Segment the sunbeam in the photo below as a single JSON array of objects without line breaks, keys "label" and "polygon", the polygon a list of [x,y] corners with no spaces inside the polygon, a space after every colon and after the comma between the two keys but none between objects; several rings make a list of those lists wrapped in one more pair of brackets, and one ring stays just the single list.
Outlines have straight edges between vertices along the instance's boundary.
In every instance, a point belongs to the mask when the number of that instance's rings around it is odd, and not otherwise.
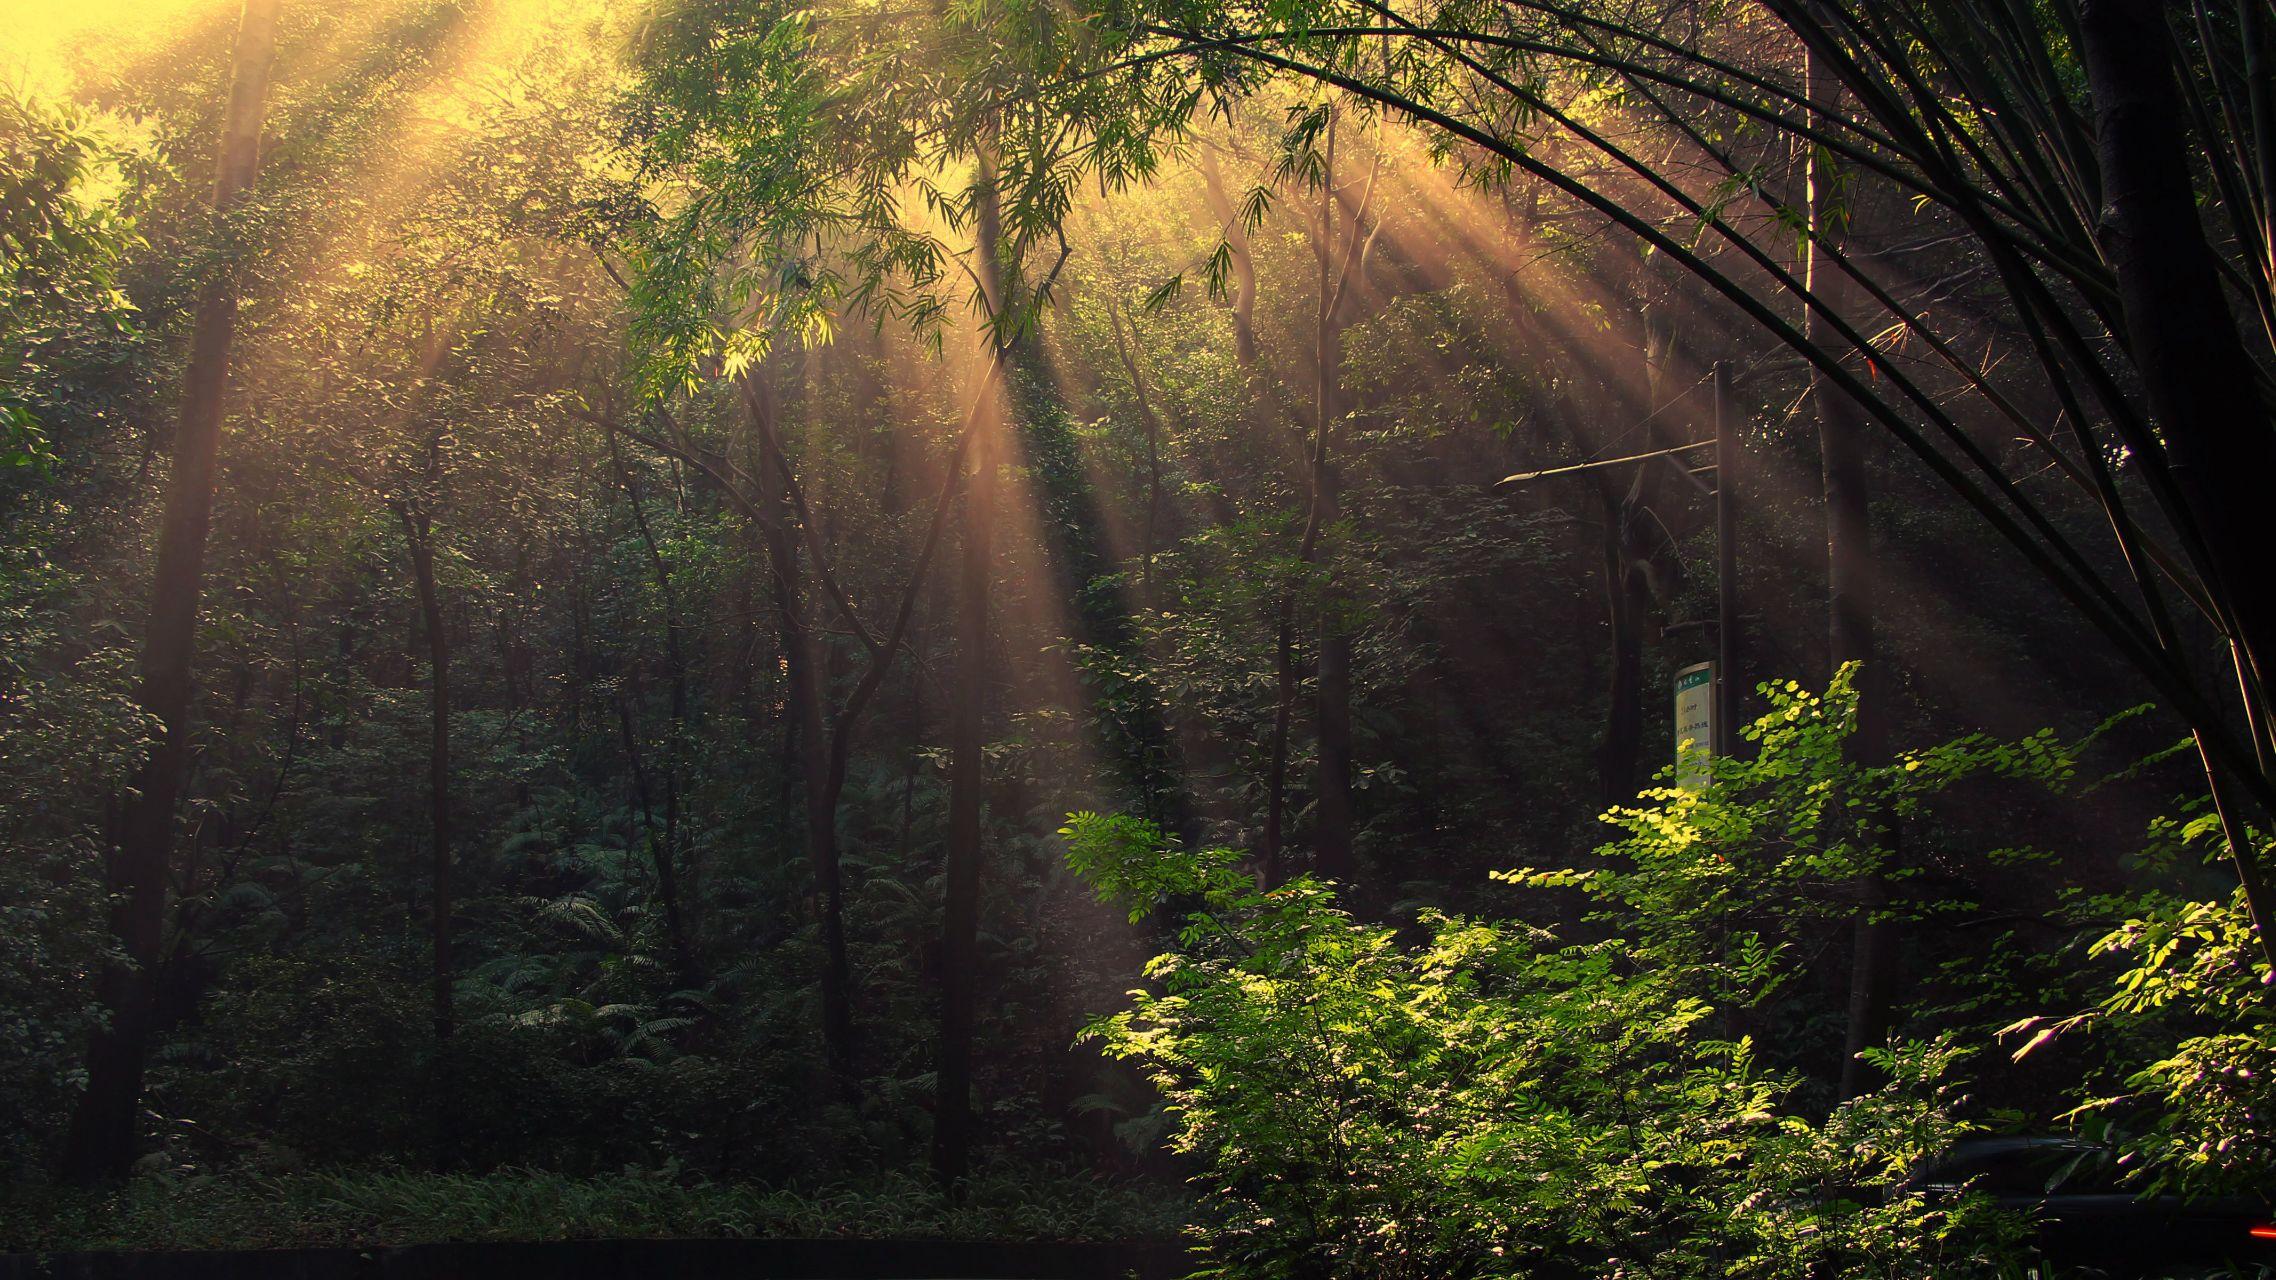
[{"label": "sunbeam", "polygon": [[2150,0],[1300,0],[958,0],[0,0],[0,1275],[712,1273],[1519,1280],[2274,1275],[2276,600],[2258,583],[2276,378],[2276,9]]}]

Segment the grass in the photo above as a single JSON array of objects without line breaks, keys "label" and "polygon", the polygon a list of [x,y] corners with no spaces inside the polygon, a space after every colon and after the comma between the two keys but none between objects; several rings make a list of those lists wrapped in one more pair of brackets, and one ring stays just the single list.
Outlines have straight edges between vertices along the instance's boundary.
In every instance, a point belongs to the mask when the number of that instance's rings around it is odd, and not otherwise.
[{"label": "grass", "polygon": [[506,1170],[483,1174],[353,1172],[142,1178],[113,1193],[94,1195],[50,1189],[17,1189],[0,1200],[0,1250],[50,1251],[394,1246],[447,1241],[516,1241],[615,1238],[919,1238],[1086,1241],[1175,1238],[1183,1225],[1184,1207],[1163,1187],[1109,1182],[1086,1176],[986,1175],[975,1178],[962,1202],[951,1202],[920,1177],[893,1174],[858,1187],[791,1189],[685,1180],[664,1171],[577,1177],[530,1170]]}]

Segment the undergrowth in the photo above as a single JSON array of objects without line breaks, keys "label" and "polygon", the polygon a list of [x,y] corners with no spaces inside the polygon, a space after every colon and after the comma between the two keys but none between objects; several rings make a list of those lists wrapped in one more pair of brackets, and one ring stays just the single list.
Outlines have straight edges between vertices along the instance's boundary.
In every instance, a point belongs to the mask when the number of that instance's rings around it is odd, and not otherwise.
[{"label": "undergrowth", "polygon": [[923,1238],[1060,1241],[1167,1239],[1177,1236],[1185,1218],[1175,1192],[1157,1185],[1111,1182],[1090,1177],[984,1174],[973,1178],[961,1202],[952,1202],[924,1179],[897,1174],[859,1186],[790,1189],[687,1180],[669,1170],[577,1177],[531,1170],[507,1170],[481,1174],[314,1172],[269,1176],[220,1174],[179,1179],[145,1177],[106,1194],[19,1189],[0,1202],[0,1249],[39,1251],[393,1246],[450,1241],[517,1241],[614,1238]]}]

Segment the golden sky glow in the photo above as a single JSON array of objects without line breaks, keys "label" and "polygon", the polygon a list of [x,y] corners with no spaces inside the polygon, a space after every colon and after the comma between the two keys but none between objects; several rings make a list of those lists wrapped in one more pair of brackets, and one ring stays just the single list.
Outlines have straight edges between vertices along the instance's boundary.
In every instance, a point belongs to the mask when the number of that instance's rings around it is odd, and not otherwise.
[{"label": "golden sky glow", "polygon": [[47,92],[65,92],[76,86],[76,68],[116,65],[161,47],[199,20],[230,9],[233,0],[0,0],[0,78]]}]

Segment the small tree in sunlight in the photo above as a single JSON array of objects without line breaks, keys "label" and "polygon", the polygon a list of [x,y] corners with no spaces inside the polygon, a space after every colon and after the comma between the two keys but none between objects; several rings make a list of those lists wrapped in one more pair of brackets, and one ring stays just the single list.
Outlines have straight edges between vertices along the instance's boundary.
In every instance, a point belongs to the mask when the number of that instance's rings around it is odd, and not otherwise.
[{"label": "small tree in sunlight", "polygon": [[1802,1074],[1770,1064],[1746,1025],[1798,973],[1794,936],[1841,913],[1829,890],[1888,858],[1875,813],[1911,814],[1959,779],[1988,773],[2059,782],[2071,758],[2045,735],[2010,744],[1972,737],[1870,769],[1843,759],[1856,699],[1846,672],[1823,697],[1771,686],[1772,711],[1747,731],[1759,754],[1720,762],[1705,790],[1651,792],[1650,805],[1607,815],[1624,834],[1584,869],[1510,872],[1504,881],[1540,891],[1580,889],[1597,901],[1587,936],[1562,937],[1524,923],[1423,913],[1419,944],[1398,926],[1361,923],[1338,907],[1334,888],[1307,878],[1264,891],[1230,850],[1181,850],[1138,819],[1078,813],[1065,829],[1073,867],[1136,919],[1164,911],[1179,917],[1176,947],[1147,968],[1154,985],[1086,1032],[1112,1054],[1146,1064],[1175,1117],[1173,1146],[1198,1160],[1216,1211],[1198,1229],[1207,1253],[1229,1274],[1267,1276],[1759,1275],[1992,1275],[2021,1228],[1973,1197],[1933,1201],[1901,1187],[1906,1171],[1968,1130],[1953,1072],[1967,1052],[1951,1035],[1870,1051],[1891,1083],[1820,1118],[1805,1113]]},{"label": "small tree in sunlight", "polygon": [[141,243],[130,205],[126,167],[150,162],[108,123],[8,84],[0,84],[0,468],[19,469],[49,461],[44,415],[87,345],[131,332],[134,309],[117,284],[121,255]]},{"label": "small tree in sunlight", "polygon": [[2119,977],[2101,1012],[2115,1020],[2169,1027],[2170,1049],[2127,1079],[2127,1093],[2084,1103],[2077,1114],[2116,1121],[2136,1185],[2149,1192],[2195,1195],[2263,1195],[2276,1177],[2276,1132],[2272,1132],[2272,1080],[2276,1080],[2276,1010],[2240,889],[2225,900],[2201,901],[2172,897],[2100,939],[2094,951],[2134,961]]},{"label": "small tree in sunlight", "polygon": [[[2144,1193],[2261,1198],[2276,1181],[2276,1000],[2241,887],[2216,897],[2192,890],[2191,878],[2217,880],[2228,853],[2218,816],[2201,804],[2196,811],[2155,821],[2140,861],[2159,880],[2184,886],[2127,894],[2082,896],[2072,909],[2094,932],[2085,954],[2103,965],[2102,998],[2081,1013],[2025,1018],[2003,1029],[2016,1059],[2065,1057],[2112,1063],[2091,1075],[2084,1100],[2065,1117],[2112,1148],[2123,1183]],[[2270,843],[2265,833],[2252,834],[2264,858]]]},{"label": "small tree in sunlight", "polygon": [[1962,879],[1970,867],[2008,870],[2045,861],[2046,854],[2026,846],[1983,848],[1939,820],[1938,801],[1957,790],[1999,780],[2053,795],[2064,793],[2077,775],[2079,754],[2116,719],[2079,742],[2065,743],[2050,729],[2011,741],[1974,733],[1930,748],[1904,752],[1883,764],[1860,764],[1845,748],[1858,723],[1857,668],[1852,663],[1819,695],[1792,681],[1762,686],[1770,710],[1740,733],[1755,753],[1712,760],[1711,785],[1693,791],[1670,786],[1647,792],[1643,805],[1610,809],[1602,819],[1622,833],[1585,868],[1500,872],[1495,879],[1534,888],[1578,890],[1599,904],[1588,920],[1642,945],[1658,964],[1689,968],[1704,995],[1738,1015],[1777,995],[1782,979],[1763,985],[1755,975],[1782,971],[1767,958],[1786,948],[1814,943],[1850,920],[1856,884],[1872,876],[1888,880],[1895,890],[1884,910],[1915,920],[1964,917],[1978,907],[1927,886]]}]

